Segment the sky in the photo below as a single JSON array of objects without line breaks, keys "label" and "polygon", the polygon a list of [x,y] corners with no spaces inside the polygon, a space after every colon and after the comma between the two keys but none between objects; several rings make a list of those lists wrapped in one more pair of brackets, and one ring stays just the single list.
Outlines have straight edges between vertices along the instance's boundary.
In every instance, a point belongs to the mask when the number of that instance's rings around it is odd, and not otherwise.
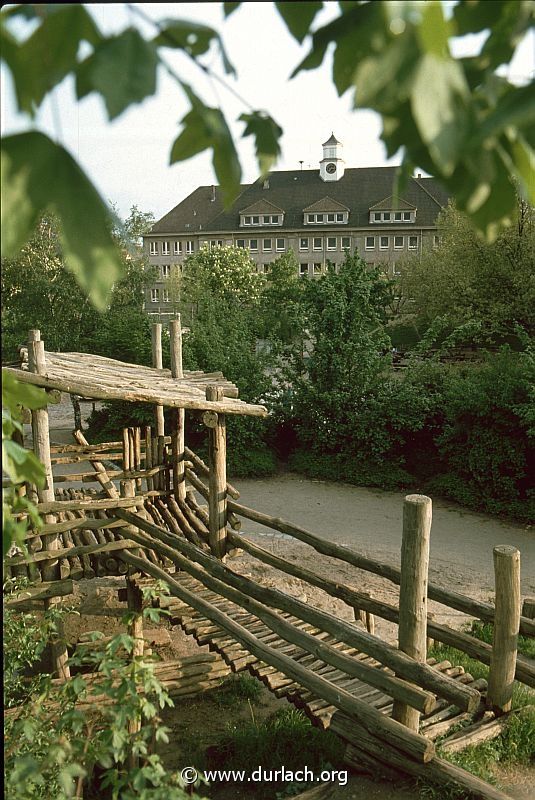
[{"label": "sky", "polygon": [[[318,70],[301,73],[290,81],[291,72],[308,51],[307,41],[301,46],[292,38],[271,2],[246,2],[225,21],[221,3],[135,4],[145,15],[155,20],[175,17],[202,22],[218,29],[239,77],[226,76],[216,51],[210,52],[208,64],[232,90],[205,76],[188,58],[169,49],[163,52],[183,81],[188,82],[207,104],[222,108],[233,133],[243,170],[242,182],[252,182],[259,176],[252,138],[242,139],[243,125],[236,119],[250,108],[267,110],[283,129],[282,154],[275,169],[288,169],[317,168],[322,155],[321,145],[333,132],[344,145],[344,157],[347,167],[383,166],[400,162],[396,157],[388,161],[380,138],[381,120],[373,111],[352,110],[350,92],[339,98],[332,82],[329,58]],[[69,150],[85,170],[105,200],[114,204],[124,219],[133,205],[160,218],[198,186],[216,183],[209,152],[171,166],[168,159],[172,144],[180,131],[180,121],[190,107],[177,83],[160,69],[156,95],[130,108],[110,124],[101,97],[91,96],[76,102],[73,81],[67,78],[42,105],[36,120],[37,126]],[[106,33],[119,32],[132,23],[149,36],[156,31],[123,4],[92,4],[88,6],[99,27]],[[30,120],[17,113],[9,78],[2,68],[2,135],[31,128]],[[508,69],[509,80],[525,81],[535,69],[535,34],[531,34],[523,41]],[[317,18],[318,26],[336,16],[337,4],[330,2]],[[457,55],[479,46],[481,39],[466,37],[458,46]]]}]

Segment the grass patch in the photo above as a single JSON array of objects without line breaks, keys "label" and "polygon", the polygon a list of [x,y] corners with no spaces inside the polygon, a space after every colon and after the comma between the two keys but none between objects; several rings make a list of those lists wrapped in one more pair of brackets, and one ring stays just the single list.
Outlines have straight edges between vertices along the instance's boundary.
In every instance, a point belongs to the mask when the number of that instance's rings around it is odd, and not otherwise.
[{"label": "grass patch", "polygon": [[[282,766],[293,771],[308,767],[316,773],[342,764],[345,747],[334,734],[316,729],[302,712],[292,707],[287,707],[259,723],[254,720],[234,726],[226,739],[217,746],[210,749],[208,756],[210,769],[250,770],[259,766],[264,770],[280,770]],[[305,788],[305,784],[289,784],[273,781],[255,786],[255,793],[258,798],[267,797],[287,797]]]},{"label": "grass patch", "polygon": [[241,674],[236,676],[229,676],[216,691],[212,695],[212,699],[219,705],[227,707],[235,705],[236,702],[243,701],[249,701],[254,702],[258,700],[262,690],[262,685],[260,681],[251,675],[245,674]]},{"label": "grass patch", "polygon": [[[466,749],[457,753],[450,753],[441,751],[439,738],[436,742],[438,755],[490,783],[496,783],[496,765],[531,765],[535,756],[535,691],[516,681],[513,690],[512,704],[513,710],[529,706],[520,713],[511,716],[503,732],[493,740]],[[447,659],[454,665],[460,665],[475,678],[488,678],[489,670],[487,666],[456,649],[445,645],[437,645],[429,650],[429,656],[441,660]],[[435,786],[424,784],[421,788],[421,798],[448,800],[463,800],[465,794],[459,789],[452,787],[441,787],[439,791]],[[475,621],[469,629],[471,634],[488,643],[492,643],[492,625]],[[528,656],[533,657],[534,641],[525,637],[519,637],[519,651]]]}]

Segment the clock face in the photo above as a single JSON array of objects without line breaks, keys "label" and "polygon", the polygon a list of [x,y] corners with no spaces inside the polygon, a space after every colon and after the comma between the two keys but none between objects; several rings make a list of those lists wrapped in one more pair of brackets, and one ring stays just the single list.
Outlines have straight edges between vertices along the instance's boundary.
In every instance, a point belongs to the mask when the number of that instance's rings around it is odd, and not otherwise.
[{"label": "clock face", "polygon": [[336,166],[334,163],[330,163],[326,165],[326,170],[329,174],[333,174],[336,170]]}]

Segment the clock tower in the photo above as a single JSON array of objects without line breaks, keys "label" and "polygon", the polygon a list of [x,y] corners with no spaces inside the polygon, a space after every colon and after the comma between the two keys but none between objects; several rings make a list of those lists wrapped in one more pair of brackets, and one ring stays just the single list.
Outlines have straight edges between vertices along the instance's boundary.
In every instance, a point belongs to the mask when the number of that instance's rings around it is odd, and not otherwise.
[{"label": "clock tower", "polygon": [[343,177],[344,173],[345,164],[342,157],[342,151],[343,145],[335,137],[333,132],[330,137],[323,145],[323,157],[320,163],[320,176],[323,181],[327,182],[336,181]]}]

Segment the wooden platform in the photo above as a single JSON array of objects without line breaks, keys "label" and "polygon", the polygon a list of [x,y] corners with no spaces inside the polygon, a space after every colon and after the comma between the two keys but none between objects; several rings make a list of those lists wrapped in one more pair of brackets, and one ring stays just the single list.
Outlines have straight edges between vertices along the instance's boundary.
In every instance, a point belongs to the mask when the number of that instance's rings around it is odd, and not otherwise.
[{"label": "wooden platform", "polygon": [[[160,598],[159,605],[169,611],[171,624],[178,625],[201,645],[208,645],[210,650],[218,652],[234,672],[247,671],[260,680],[278,697],[286,699],[305,712],[315,726],[327,729],[337,708],[296,683],[274,667],[258,659],[218,625],[174,597]],[[172,577],[185,588],[215,605],[229,617],[242,625],[261,641],[344,689],[361,700],[390,717],[392,708],[392,698],[358,679],[350,677],[301,648],[282,639],[254,615],[209,590],[201,582],[179,571]],[[484,696],[476,714],[464,713],[444,700],[438,700],[433,711],[421,718],[420,732],[433,740],[446,734],[461,722],[468,723],[484,711]],[[316,638],[369,665],[389,672],[374,659],[290,614],[282,614],[288,621]],[[486,685],[485,680],[475,680],[459,666],[453,666],[447,661],[437,663],[435,659],[428,659],[427,663],[455,680],[484,692]],[[140,587],[151,582],[146,577],[138,580]]]}]

